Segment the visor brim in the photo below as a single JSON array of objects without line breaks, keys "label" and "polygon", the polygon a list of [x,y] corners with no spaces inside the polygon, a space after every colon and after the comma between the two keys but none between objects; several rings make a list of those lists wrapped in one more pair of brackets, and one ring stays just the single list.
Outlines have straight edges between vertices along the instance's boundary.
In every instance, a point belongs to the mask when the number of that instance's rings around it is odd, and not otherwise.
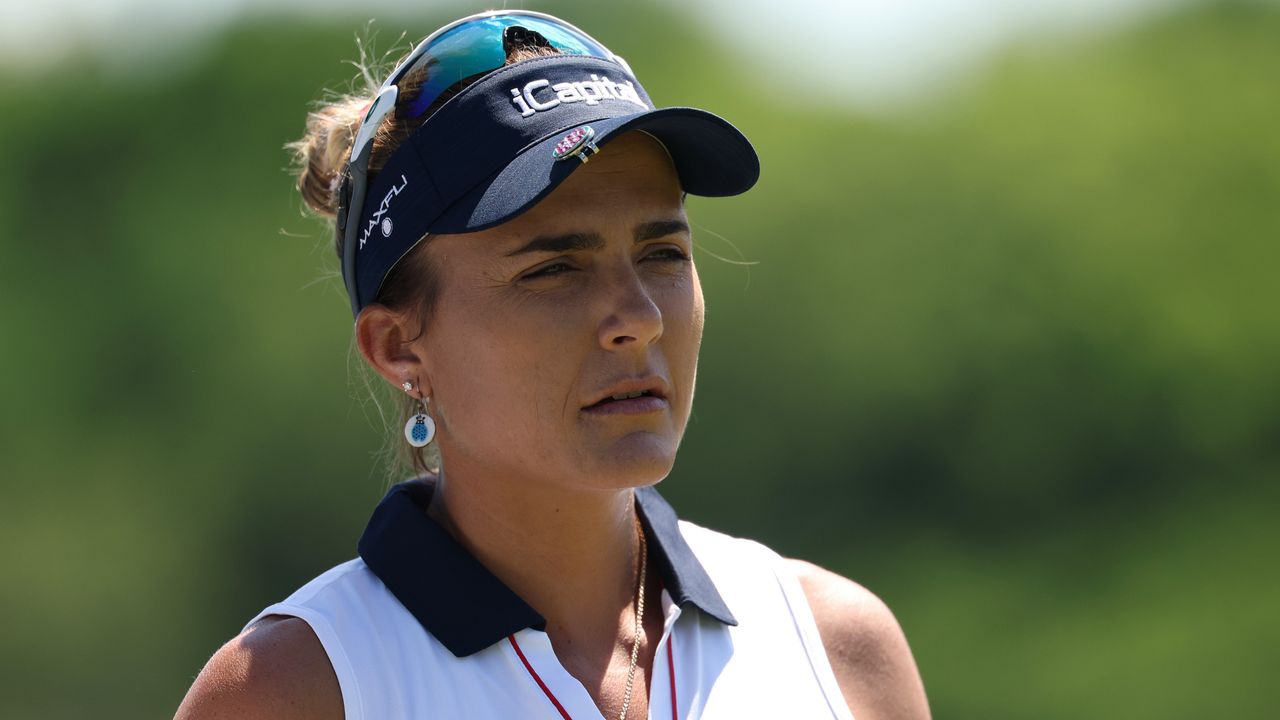
[{"label": "visor brim", "polygon": [[[760,174],[759,158],[747,138],[729,122],[712,113],[695,108],[671,107],[588,122],[595,132],[594,143],[601,148],[613,139],[633,130],[642,130],[659,140],[671,156],[683,190],[690,194],[704,196],[730,196],[743,193],[754,185]],[[566,133],[580,126],[574,125],[562,129],[527,147],[501,170],[469,191],[445,210],[429,227],[430,233],[462,233],[479,231],[502,224],[528,210],[549,194],[583,163],[576,157],[557,159],[552,152]]]}]

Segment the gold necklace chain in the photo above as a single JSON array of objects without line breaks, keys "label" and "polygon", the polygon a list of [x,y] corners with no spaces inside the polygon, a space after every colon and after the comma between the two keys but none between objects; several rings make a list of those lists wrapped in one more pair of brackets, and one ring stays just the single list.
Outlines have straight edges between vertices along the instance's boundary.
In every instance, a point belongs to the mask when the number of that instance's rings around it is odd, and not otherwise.
[{"label": "gold necklace chain", "polygon": [[643,623],[647,552],[645,534],[637,516],[636,523],[639,539],[639,550],[640,556],[638,585],[635,618],[635,631],[631,653],[630,664],[622,707],[619,720],[626,720],[633,689],[634,680],[637,667],[638,655],[643,627]]}]

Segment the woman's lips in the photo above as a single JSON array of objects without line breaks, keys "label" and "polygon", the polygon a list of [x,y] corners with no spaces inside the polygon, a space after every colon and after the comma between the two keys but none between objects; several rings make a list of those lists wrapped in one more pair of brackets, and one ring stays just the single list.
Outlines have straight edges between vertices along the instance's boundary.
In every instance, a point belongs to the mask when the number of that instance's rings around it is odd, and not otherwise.
[{"label": "woman's lips", "polygon": [[661,397],[648,395],[619,400],[608,400],[583,408],[582,412],[594,415],[631,415],[661,412],[667,409],[668,405],[666,400]]}]

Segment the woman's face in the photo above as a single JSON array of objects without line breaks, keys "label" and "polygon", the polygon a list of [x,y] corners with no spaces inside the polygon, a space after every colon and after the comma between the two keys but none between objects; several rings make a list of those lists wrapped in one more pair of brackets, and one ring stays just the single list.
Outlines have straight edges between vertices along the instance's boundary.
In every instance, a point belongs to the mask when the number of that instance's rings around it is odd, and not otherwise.
[{"label": "woman's face", "polygon": [[[691,239],[677,176],[665,149],[649,136],[634,131],[607,144],[538,205],[504,225],[476,233],[437,236],[426,246],[427,259],[440,279],[440,291],[425,332],[413,345],[423,363],[444,466],[508,477],[529,477],[576,488],[610,489],[656,483],[669,472],[690,412],[704,318],[702,290],[692,260]],[[613,401],[612,397],[644,391],[641,397]]]}]

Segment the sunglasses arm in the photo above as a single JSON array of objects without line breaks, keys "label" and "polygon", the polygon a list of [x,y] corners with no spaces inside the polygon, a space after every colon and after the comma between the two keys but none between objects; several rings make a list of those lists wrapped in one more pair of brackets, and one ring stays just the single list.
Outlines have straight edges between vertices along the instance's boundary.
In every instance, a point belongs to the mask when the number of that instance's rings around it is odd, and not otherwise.
[{"label": "sunglasses arm", "polygon": [[342,273],[351,302],[353,316],[357,316],[361,307],[358,296],[358,286],[355,269],[358,229],[368,185],[368,173],[374,137],[383,120],[394,109],[399,89],[393,84],[383,88],[370,106],[357,132],[350,159],[347,166],[340,199],[341,204],[338,215],[338,228],[343,234],[343,256]]}]

